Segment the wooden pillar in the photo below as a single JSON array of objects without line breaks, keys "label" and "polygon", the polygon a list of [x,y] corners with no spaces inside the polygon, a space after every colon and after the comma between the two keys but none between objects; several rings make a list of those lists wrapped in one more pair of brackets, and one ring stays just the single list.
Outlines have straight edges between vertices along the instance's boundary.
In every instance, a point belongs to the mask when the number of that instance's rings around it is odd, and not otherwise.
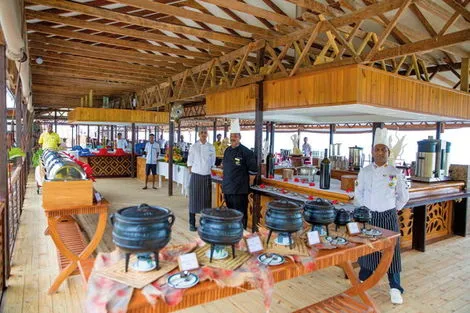
[{"label": "wooden pillar", "polygon": [[111,125],[111,132],[110,139],[113,143],[114,141],[114,127],[115,126]]},{"label": "wooden pillar", "polygon": [[135,159],[136,158],[135,153],[135,142],[136,144],[135,135],[135,123],[132,123],[131,126],[131,177],[136,177],[136,173],[135,164],[136,164]]},{"label": "wooden pillar", "polygon": [[158,132],[159,126],[155,126],[154,129],[154,134],[157,141],[159,138],[159,130]]},{"label": "wooden pillar", "polygon": [[271,122],[270,125],[270,148],[269,150],[271,154],[274,154],[274,149],[275,131],[275,126],[274,122]]},{"label": "wooden pillar", "polygon": [[216,140],[217,132],[217,119],[214,119],[213,124],[213,143],[215,143],[217,139]]},{"label": "wooden pillar", "polygon": [[128,137],[128,129],[126,125],[124,128],[124,139],[126,139],[127,141]]},{"label": "wooden pillar", "polygon": [[173,195],[173,156],[174,136],[174,121],[172,121],[170,116],[169,129],[169,149],[168,154],[169,152],[168,167],[168,195],[171,196]]},{"label": "wooden pillar", "polygon": [[[181,134],[181,124],[178,120],[177,135],[176,142],[179,142]],[[174,126],[173,127],[174,129]]]},{"label": "wooden pillar", "polygon": [[16,137],[16,143],[18,147],[22,147],[22,139],[23,135],[22,130],[22,120],[21,122],[22,114],[22,104],[21,97],[22,99],[21,92],[21,82],[19,78],[18,79],[18,80],[15,98],[15,111],[16,127],[15,131]]},{"label": "wooden pillar", "polygon": [[470,60],[467,56],[466,58],[462,58],[461,69],[461,90],[467,92],[469,92],[469,85],[470,81],[469,77],[470,65]]},{"label": "wooden pillar", "polygon": [[[74,141],[75,143],[74,138],[74,127],[75,129],[74,125],[71,125],[71,144],[73,148],[74,145]],[[62,143],[62,138],[60,138],[60,142]]]},{"label": "wooden pillar", "polygon": [[88,139],[89,137],[90,139],[90,125],[87,125],[87,141]]},{"label": "wooden pillar", "polygon": [[100,145],[100,127],[98,124],[97,129],[97,137],[98,145]]},{"label": "wooden pillar", "polygon": [[[336,128],[335,124],[330,124],[329,127],[329,144],[332,145],[334,144],[334,134],[336,130]],[[331,151],[330,150],[330,155],[332,155]]]},{"label": "wooden pillar", "polygon": [[80,131],[79,125],[76,125],[76,138],[75,136],[76,141],[76,145],[80,145],[80,134],[79,129]]},{"label": "wooden pillar", "polygon": [[6,99],[6,65],[5,46],[0,45],[0,200],[6,204],[3,212],[4,222],[4,231],[2,239],[4,243],[3,259],[4,258],[3,270],[6,275],[2,275],[0,278],[3,282],[2,286],[6,286],[5,282],[5,278],[9,276],[10,270],[9,235],[9,230],[8,197],[8,160],[7,141],[6,134],[7,130]]},{"label": "wooden pillar", "polygon": [[443,133],[443,126],[442,122],[436,122],[436,139],[439,140],[441,139],[441,133]]},{"label": "wooden pillar", "polygon": [[195,127],[195,135],[194,142],[197,142],[198,135],[199,127],[197,124]]}]

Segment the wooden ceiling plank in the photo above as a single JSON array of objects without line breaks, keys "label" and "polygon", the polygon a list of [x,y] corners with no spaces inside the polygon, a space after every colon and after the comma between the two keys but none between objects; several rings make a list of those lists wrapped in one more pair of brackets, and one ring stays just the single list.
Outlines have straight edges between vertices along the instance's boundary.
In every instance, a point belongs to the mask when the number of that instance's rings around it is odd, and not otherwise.
[{"label": "wooden ceiling plank", "polygon": [[304,27],[303,23],[297,20],[290,17],[266,10],[259,7],[250,5],[245,3],[234,0],[201,0],[201,1],[212,4],[229,9],[234,10],[252,15],[258,17],[264,18],[270,21],[274,21],[279,24],[283,24],[292,26],[297,27]]},{"label": "wooden ceiling plank", "polygon": [[142,0],[110,0],[111,2],[126,4],[134,7],[162,13],[172,16],[176,16],[189,19],[195,21],[212,24],[224,27],[231,28],[262,36],[263,37],[271,38],[277,36],[275,32],[247,24],[229,20],[222,18],[181,8],[171,5],[164,4],[152,1]]},{"label": "wooden ceiling plank", "polygon": [[146,53],[142,53],[134,50],[129,50],[117,49],[101,47],[97,47],[87,44],[43,36],[36,34],[29,34],[28,39],[31,41],[67,47],[72,47],[75,49],[85,50],[103,54],[126,57],[145,60],[145,61],[158,63],[159,62],[173,62],[173,64],[180,64],[190,66],[201,64],[197,60],[182,58],[177,58]]},{"label": "wooden ceiling plank", "polygon": [[71,38],[74,38],[91,42],[107,44],[115,46],[159,52],[177,54],[175,55],[189,56],[202,59],[207,59],[210,57],[205,53],[197,52],[154,45],[150,43],[139,42],[122,39],[116,39],[105,36],[96,35],[92,35],[79,31],[72,31],[61,28],[55,28],[42,25],[36,23],[27,25],[28,30],[32,30],[48,34]]},{"label": "wooden ceiling plank", "polygon": [[463,16],[467,21],[470,21],[470,12],[461,4],[454,0],[443,0],[443,1],[457,12]]},{"label": "wooden ceiling plank", "polygon": [[69,43],[72,45],[66,46],[67,45],[44,44],[40,42],[30,41],[30,46],[34,48],[38,49],[68,53],[74,55],[80,55],[85,57],[89,56],[101,59],[108,60],[118,60],[124,62],[132,62],[140,64],[145,64],[157,66],[161,66],[163,71],[167,70],[168,72],[175,71],[183,70],[186,68],[178,64],[171,64],[167,62],[158,62],[143,58],[134,58],[129,56],[112,54],[106,54],[93,51],[86,49],[81,49],[74,46],[74,43]]},{"label": "wooden ceiling plank", "polygon": [[[443,7],[434,1],[432,0],[421,0],[415,3],[421,8],[431,13],[437,17],[445,21],[447,21],[451,18],[453,14]],[[454,26],[461,30],[469,27],[469,23],[467,21],[463,20],[457,20]]]},{"label": "wooden ceiling plank", "polygon": [[134,70],[151,74],[158,72],[163,74],[167,74],[173,71],[165,71],[161,68],[156,67],[133,64],[126,62],[121,62],[117,60],[109,61],[101,59],[94,58],[91,56],[85,57],[74,55],[59,53],[52,51],[46,51],[39,49],[35,49],[34,47],[30,47],[30,54],[34,57],[47,57],[55,59],[59,59],[69,61],[74,61],[78,63],[91,64],[108,68],[120,68],[130,70]]},{"label": "wooden ceiling plank", "polygon": [[382,33],[381,34],[374,46],[368,54],[364,60],[367,61],[371,60],[371,59],[379,50],[382,46],[387,37],[388,37],[397,24],[398,20],[407,8],[411,2],[411,0],[407,0],[403,2],[403,3],[395,14],[393,18]]},{"label": "wooden ceiling plank", "polygon": [[178,45],[192,46],[198,48],[215,52],[226,52],[231,51],[229,48],[212,44],[203,43],[185,39],[171,37],[150,32],[135,30],[136,29],[118,27],[113,25],[108,25],[91,21],[85,21],[72,17],[66,17],[46,12],[26,10],[25,14],[27,19],[36,19],[82,28],[125,36],[155,41],[161,43],[172,43]]},{"label": "wooden ceiling plank", "polygon": [[[446,23],[441,30],[438,35],[444,35],[449,28],[455,23],[460,15],[460,11],[456,11],[450,18]],[[466,7],[470,1],[470,0],[466,0],[463,4],[463,7]]]},{"label": "wooden ceiling plank", "polygon": [[387,59],[419,52],[424,52],[453,45],[466,41],[470,38],[470,29],[467,29],[449,34],[436,37],[415,42],[401,46],[393,48],[385,49],[376,53],[376,54],[371,61],[375,61]]},{"label": "wooden ceiling plank", "polygon": [[34,74],[32,77],[34,84],[38,84],[54,86],[56,85],[61,86],[70,86],[71,84],[74,86],[88,87],[91,89],[95,88],[108,89],[133,88],[138,86],[137,84],[115,83],[107,82],[96,80],[69,78],[65,80],[60,77],[48,77],[41,75]]},{"label": "wooden ceiling plank", "polygon": [[206,38],[242,45],[247,44],[251,40],[241,37],[231,36],[227,34],[214,31],[208,31],[190,27],[161,22],[127,14],[121,13],[98,7],[66,1],[46,0],[28,0],[28,2],[32,3],[75,12],[83,13],[89,15],[121,22],[132,25],[136,25],[153,29],[169,31],[175,33],[192,35],[197,37]]}]

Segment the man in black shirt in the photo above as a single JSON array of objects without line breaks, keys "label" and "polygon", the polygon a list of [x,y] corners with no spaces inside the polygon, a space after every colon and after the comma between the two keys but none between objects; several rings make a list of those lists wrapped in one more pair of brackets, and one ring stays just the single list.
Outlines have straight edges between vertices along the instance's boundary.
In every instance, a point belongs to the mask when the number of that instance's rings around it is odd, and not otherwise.
[{"label": "man in black shirt", "polygon": [[[224,153],[223,164],[223,178],[222,189],[227,207],[232,209],[236,209],[244,214],[243,221],[244,229],[247,225],[247,217],[248,197],[250,181],[250,175],[256,175],[258,169],[255,155],[252,151],[240,143],[241,136],[239,131],[239,127],[232,126],[230,137],[231,146],[226,149]],[[238,124],[238,121],[234,122]]]}]

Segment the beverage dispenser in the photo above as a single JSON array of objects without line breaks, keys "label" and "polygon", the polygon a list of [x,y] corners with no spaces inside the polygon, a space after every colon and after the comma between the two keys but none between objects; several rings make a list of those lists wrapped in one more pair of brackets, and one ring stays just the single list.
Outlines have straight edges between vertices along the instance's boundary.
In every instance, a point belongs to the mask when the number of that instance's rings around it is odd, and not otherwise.
[{"label": "beverage dispenser", "polygon": [[412,177],[413,180],[429,182],[447,180],[448,179],[448,171],[449,165],[448,161],[451,143],[443,140],[436,140],[431,136],[427,139],[418,141],[418,148],[415,172],[415,176]]},{"label": "beverage dispenser", "polygon": [[360,170],[363,166],[364,160],[363,149],[364,148],[355,146],[353,147],[349,147],[349,166],[350,170],[356,170],[356,171]]}]

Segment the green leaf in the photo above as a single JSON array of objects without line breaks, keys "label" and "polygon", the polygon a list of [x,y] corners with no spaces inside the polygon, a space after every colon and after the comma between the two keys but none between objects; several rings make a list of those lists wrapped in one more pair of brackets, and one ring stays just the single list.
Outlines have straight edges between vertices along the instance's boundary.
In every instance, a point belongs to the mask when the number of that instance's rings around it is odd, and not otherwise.
[{"label": "green leaf", "polygon": [[19,157],[23,157],[27,155],[26,154],[21,148],[17,147],[14,147],[10,149],[8,154],[9,158],[9,160],[12,160]]}]

